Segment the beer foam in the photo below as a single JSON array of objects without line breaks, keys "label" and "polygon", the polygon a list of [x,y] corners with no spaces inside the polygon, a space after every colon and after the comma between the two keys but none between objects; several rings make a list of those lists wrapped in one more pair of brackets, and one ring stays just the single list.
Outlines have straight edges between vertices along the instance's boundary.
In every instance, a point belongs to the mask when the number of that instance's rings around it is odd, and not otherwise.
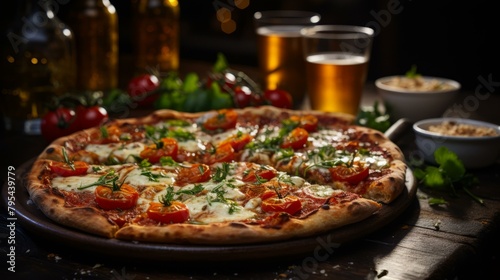
[{"label": "beer foam", "polygon": [[324,53],[311,55],[307,56],[306,60],[311,63],[327,64],[336,65],[353,65],[366,63],[369,59],[361,55],[357,55],[348,53],[336,52],[338,53]]},{"label": "beer foam", "polygon": [[286,25],[280,25],[276,26],[269,26],[259,27],[256,31],[258,35],[267,36],[272,36],[291,37],[300,37],[300,30],[305,27],[304,26],[300,26],[292,25],[290,26]]}]

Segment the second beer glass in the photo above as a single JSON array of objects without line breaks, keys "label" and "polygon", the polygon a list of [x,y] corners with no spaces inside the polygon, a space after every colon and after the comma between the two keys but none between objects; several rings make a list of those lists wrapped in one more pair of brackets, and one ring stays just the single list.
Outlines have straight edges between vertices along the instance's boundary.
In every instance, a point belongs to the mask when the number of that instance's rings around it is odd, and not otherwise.
[{"label": "second beer glass", "polygon": [[302,103],[305,95],[305,64],[302,47],[300,31],[303,27],[315,25],[320,19],[320,15],[316,13],[305,11],[277,10],[273,11],[263,11],[254,13],[254,19],[256,26],[258,49],[258,57],[260,70],[262,74],[262,88],[273,90],[278,88],[288,91],[292,96],[295,108],[299,107]]},{"label": "second beer glass", "polygon": [[374,31],[370,28],[358,26],[330,25],[320,25],[302,30],[307,77],[307,90],[312,110],[346,113],[356,115],[358,111],[362,94],[366,79]]}]

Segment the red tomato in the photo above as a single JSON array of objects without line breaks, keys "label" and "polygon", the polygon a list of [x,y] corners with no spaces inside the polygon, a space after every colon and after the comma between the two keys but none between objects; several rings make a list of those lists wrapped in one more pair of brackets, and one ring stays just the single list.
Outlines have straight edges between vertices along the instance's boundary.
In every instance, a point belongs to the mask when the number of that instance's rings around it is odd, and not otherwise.
[{"label": "red tomato", "polygon": [[52,161],[49,166],[52,172],[64,177],[73,176],[77,176],[86,174],[89,167],[89,166],[90,165],[85,162],[81,161],[75,161],[70,164],[69,164],[65,162],[58,162]]},{"label": "red tomato", "polygon": [[243,87],[236,87],[234,90],[234,102],[237,108],[242,108],[250,106],[252,102],[252,91],[247,87],[245,86],[241,86]]},{"label": "red tomato", "polygon": [[205,161],[209,164],[212,164],[220,162],[230,162],[234,160],[235,158],[235,153],[234,149],[231,144],[232,143],[223,143],[217,147],[214,154],[210,154],[207,160]]},{"label": "red tomato", "polygon": [[302,116],[291,116],[290,119],[291,120],[298,123],[300,127],[301,127],[308,131],[309,132],[313,132],[317,130],[318,124],[318,119],[316,116],[312,115],[304,115]]},{"label": "red tomato", "polygon": [[269,89],[264,91],[263,97],[265,102],[270,105],[280,108],[284,108],[288,109],[292,108],[293,101],[290,93],[284,90],[279,89],[269,90]]},{"label": "red tomato", "polygon": [[291,148],[295,150],[303,148],[306,146],[309,134],[305,129],[298,127],[294,129],[284,138],[284,139],[281,145],[282,148]]},{"label": "red tomato", "polygon": [[135,188],[130,185],[126,184],[122,184],[119,190],[115,190],[111,187],[99,185],[95,190],[95,199],[97,204],[102,208],[106,210],[119,209],[128,209],[133,207],[136,205],[139,195]]},{"label": "red tomato", "polygon": [[222,145],[228,143],[232,146],[235,152],[242,150],[248,143],[252,141],[253,137],[250,135],[246,133],[242,133],[241,135],[235,135],[231,136],[225,140],[219,145]]},{"label": "red tomato", "polygon": [[169,156],[175,159],[177,155],[178,149],[178,145],[177,141],[173,138],[166,137],[168,138],[163,138],[157,143],[150,145],[146,147],[141,151],[140,156],[141,158],[146,159],[151,163],[158,163],[161,157],[165,157]]},{"label": "red tomato", "polygon": [[215,130],[220,129],[225,130],[230,129],[235,127],[237,122],[238,114],[237,112],[231,109],[220,109],[222,110],[218,110],[216,115],[209,118],[204,122],[203,127],[208,130]]},{"label": "red tomato", "polygon": [[108,120],[108,114],[105,108],[96,105],[88,107],[79,106],[76,111],[76,119],[77,125],[79,129],[84,129],[92,127],[101,125]]},{"label": "red tomato", "polygon": [[157,76],[150,74],[142,74],[132,78],[130,81],[129,80],[127,91],[132,100],[140,106],[145,107],[152,106],[152,105],[158,96],[158,94],[152,94],[153,91],[159,88],[160,84],[160,80]]},{"label": "red tomato", "polygon": [[74,110],[68,108],[60,107],[53,111],[50,111],[43,116],[41,122],[41,132],[43,137],[48,141],[52,141],[63,136],[65,136],[78,131],[78,128],[76,120],[76,114]]},{"label": "red tomato", "polygon": [[352,184],[356,184],[360,182],[366,178],[369,174],[369,169],[370,168],[358,165],[354,165],[349,167],[345,166],[337,166],[329,169],[332,176],[333,180],[347,182]]},{"label": "red tomato", "polygon": [[182,185],[194,183],[201,183],[210,180],[210,174],[211,174],[209,166],[205,164],[193,164],[192,166],[183,168],[179,170],[177,177],[177,184]]},{"label": "red tomato", "polygon": [[179,201],[173,201],[167,206],[161,203],[155,202],[151,202],[149,207],[147,210],[147,214],[149,218],[159,222],[167,224],[176,223],[181,223],[187,221],[189,217],[189,210],[185,204]]},{"label": "red tomato", "polygon": [[254,170],[256,169],[250,169],[249,171],[245,173],[241,181],[253,183],[258,181],[259,180],[263,180],[268,181],[275,177],[276,176],[276,172],[270,169],[260,169]]},{"label": "red tomato", "polygon": [[277,196],[273,196],[262,201],[261,209],[266,212],[285,212],[291,215],[295,214],[302,209],[302,205],[300,200],[297,196],[289,195],[283,198],[278,198]]}]

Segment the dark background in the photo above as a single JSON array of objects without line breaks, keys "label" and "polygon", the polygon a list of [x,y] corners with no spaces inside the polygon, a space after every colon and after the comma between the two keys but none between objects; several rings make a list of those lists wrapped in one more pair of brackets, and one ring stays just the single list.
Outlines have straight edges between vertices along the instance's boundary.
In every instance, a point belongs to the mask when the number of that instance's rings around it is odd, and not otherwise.
[{"label": "dark background", "polygon": [[[181,13],[180,19],[181,29],[180,39],[181,45],[181,59],[195,59],[215,62],[217,52],[223,52],[231,65],[257,65],[255,36],[252,21],[253,13],[259,10],[284,9],[299,9],[319,12],[322,16],[321,23],[336,24],[351,24],[375,27],[376,35],[373,48],[368,77],[369,82],[379,77],[395,74],[404,74],[412,65],[416,65],[419,72],[425,75],[445,77],[459,81],[465,90],[475,90],[479,84],[478,76],[500,81],[500,76],[497,65],[499,54],[497,39],[500,25],[494,17],[499,17],[492,6],[494,1],[415,1],[380,0],[376,1],[358,0],[330,0],[294,1],[277,0],[273,1],[261,0],[249,0],[249,5],[243,9],[236,8],[233,0],[213,0],[209,1],[179,0]],[[119,0],[110,0],[118,12],[120,31],[120,54],[125,55],[132,54],[131,13],[131,1]],[[0,7],[0,23],[3,30],[17,15],[18,0],[3,0]],[[231,10],[231,17],[236,23],[236,31],[230,34],[222,32],[216,14],[217,7],[226,7]],[[51,0],[60,3],[59,17],[63,20],[68,6],[65,2],[77,0]],[[500,83],[491,91],[498,95]]]}]

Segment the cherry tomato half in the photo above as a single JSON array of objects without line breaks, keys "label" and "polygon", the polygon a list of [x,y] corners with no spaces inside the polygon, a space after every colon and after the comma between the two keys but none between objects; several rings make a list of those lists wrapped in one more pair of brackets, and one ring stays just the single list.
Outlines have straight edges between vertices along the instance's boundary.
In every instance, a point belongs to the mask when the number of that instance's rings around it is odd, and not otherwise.
[{"label": "cherry tomato half", "polygon": [[127,92],[134,102],[140,106],[144,107],[151,106],[154,102],[158,96],[158,94],[151,94],[151,92],[159,88],[160,84],[160,80],[157,76],[150,74],[142,74],[132,78],[128,83]]},{"label": "cherry tomato half", "polygon": [[158,143],[152,144],[146,147],[141,151],[140,156],[141,158],[146,159],[151,163],[158,163],[161,157],[165,157],[169,156],[175,159],[177,155],[178,149],[178,145],[177,141],[173,138],[166,137],[161,139]]},{"label": "cherry tomato half", "polygon": [[329,169],[332,176],[333,180],[347,182],[352,184],[356,184],[360,182],[366,178],[369,174],[369,168],[364,166],[358,165],[354,165],[349,167],[345,166],[337,166]]},{"label": "cherry tomato half", "polygon": [[41,133],[44,138],[48,141],[52,141],[63,136],[71,134],[79,130],[76,120],[76,114],[74,110],[64,107],[60,107],[56,109],[47,113],[42,117],[41,124]]},{"label": "cherry tomato half", "polygon": [[185,204],[179,201],[173,201],[167,206],[158,202],[151,202],[149,207],[147,210],[147,214],[149,218],[159,222],[167,224],[176,223],[181,223],[187,221],[189,217],[189,210]]},{"label": "cherry tomato half", "polygon": [[264,180],[264,181],[268,181],[275,177],[276,177],[276,173],[274,170],[268,169],[249,169],[243,176],[242,181],[244,182],[253,183]]},{"label": "cherry tomato half", "polygon": [[294,129],[285,136],[281,145],[282,148],[291,148],[295,150],[303,148],[306,146],[309,134],[306,130],[300,127],[298,127]]},{"label": "cherry tomato half", "polygon": [[86,174],[89,167],[89,166],[90,165],[85,162],[81,161],[74,161],[71,165],[65,162],[56,162],[54,161],[50,163],[49,168],[50,168],[52,172],[64,177],[73,176],[77,176]]},{"label": "cherry tomato half", "polygon": [[302,205],[300,200],[297,196],[289,195],[283,198],[280,198],[276,196],[273,196],[262,201],[261,205],[261,209],[266,212],[285,212],[291,215],[295,214],[302,209]]},{"label": "cherry tomato half", "polygon": [[182,185],[194,183],[201,183],[210,180],[210,174],[211,174],[209,166],[205,164],[193,164],[192,166],[183,168],[179,170],[177,177],[177,184]]},{"label": "cherry tomato half", "polygon": [[232,143],[223,143],[217,147],[214,154],[208,154],[208,158],[204,160],[207,164],[212,164],[220,162],[230,162],[234,160],[235,158],[235,151],[231,144]]},{"label": "cherry tomato half", "polygon": [[312,115],[303,115],[301,116],[291,116],[290,119],[291,120],[298,123],[300,128],[301,127],[308,131],[308,132],[312,132],[317,131],[318,123],[318,119],[316,116]]},{"label": "cherry tomato half", "polygon": [[133,207],[136,205],[139,195],[139,194],[135,188],[128,184],[122,184],[119,190],[113,190],[111,187],[99,185],[95,190],[95,199],[97,204],[102,208],[106,210],[119,209],[128,209]]},{"label": "cherry tomato half", "polygon": [[235,127],[237,122],[238,114],[237,112],[231,109],[222,109],[217,111],[217,114],[209,118],[204,122],[203,127],[208,130],[216,130],[218,129],[227,130]]},{"label": "cherry tomato half", "polygon": [[293,101],[290,93],[284,90],[280,89],[275,89],[271,90],[269,89],[264,91],[263,96],[264,102],[275,107],[288,109],[292,108]]},{"label": "cherry tomato half", "polygon": [[253,140],[253,138],[250,134],[244,133],[240,134],[238,134],[230,136],[226,140],[222,141],[220,145],[222,145],[226,143],[229,143],[233,148],[235,152],[237,152],[241,150],[249,143]]}]

